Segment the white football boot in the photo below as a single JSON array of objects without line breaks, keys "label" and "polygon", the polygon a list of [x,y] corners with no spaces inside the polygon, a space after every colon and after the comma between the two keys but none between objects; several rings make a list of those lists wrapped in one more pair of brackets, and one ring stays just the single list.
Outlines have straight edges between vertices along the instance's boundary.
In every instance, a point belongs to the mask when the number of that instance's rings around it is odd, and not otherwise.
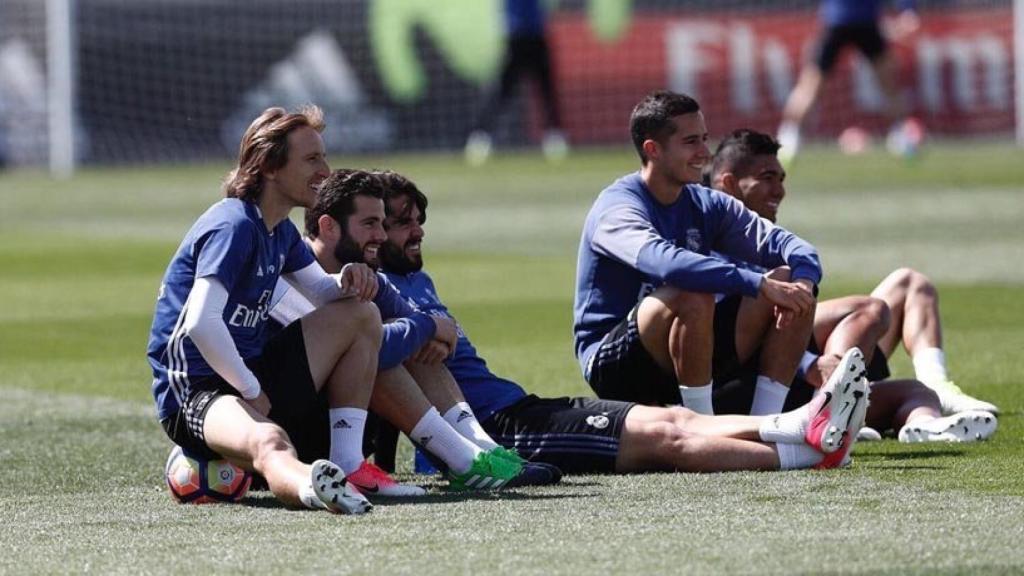
[{"label": "white football boot", "polygon": [[983,411],[967,411],[947,416],[923,421],[919,420],[905,425],[900,430],[898,436],[899,441],[905,443],[930,442],[973,442],[987,439],[995,432],[998,425],[997,419],[993,414]]},{"label": "white football boot", "polygon": [[313,488],[316,495],[330,512],[342,514],[363,514],[372,510],[373,506],[354,486],[347,482],[344,474],[338,466],[327,460],[317,460],[312,464],[311,477]]}]

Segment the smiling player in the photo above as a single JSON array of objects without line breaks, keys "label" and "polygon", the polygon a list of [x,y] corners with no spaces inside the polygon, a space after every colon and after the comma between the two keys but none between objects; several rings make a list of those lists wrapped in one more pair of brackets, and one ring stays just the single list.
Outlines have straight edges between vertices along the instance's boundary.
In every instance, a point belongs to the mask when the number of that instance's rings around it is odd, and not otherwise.
[{"label": "smiling player", "polygon": [[[815,249],[797,236],[758,217],[733,198],[697,184],[710,155],[704,118],[696,101],[685,95],[664,91],[650,94],[634,108],[631,118],[632,139],[642,162],[640,171],[620,178],[600,194],[587,217],[579,249],[574,317],[575,350],[585,378],[599,397],[651,404],[682,404],[698,412],[711,413],[713,379],[722,380],[759,350],[761,372],[756,381],[752,415],[780,412],[812,328],[816,288],[822,274]],[[716,308],[715,294],[748,296],[738,309]],[[712,255],[712,250],[766,268],[768,273],[754,272]]]}]

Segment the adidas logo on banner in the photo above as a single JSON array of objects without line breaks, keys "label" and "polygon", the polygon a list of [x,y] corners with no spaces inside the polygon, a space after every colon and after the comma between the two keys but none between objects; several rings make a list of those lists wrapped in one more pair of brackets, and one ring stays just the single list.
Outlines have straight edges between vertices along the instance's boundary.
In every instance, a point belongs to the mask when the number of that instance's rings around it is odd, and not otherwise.
[{"label": "adidas logo on banner", "polygon": [[360,81],[340,44],[328,30],[316,30],[298,40],[292,53],[282,60],[270,66],[262,83],[249,89],[233,112],[221,123],[221,141],[229,150],[237,148],[237,143],[251,121],[269,106],[282,106],[291,110],[314,101],[323,109],[326,124],[331,128],[322,134],[328,151],[341,152],[364,151],[388,149],[393,146],[395,132],[392,119],[387,111],[373,107],[367,97]]},{"label": "adidas logo on banner", "polygon": [[342,429],[351,429],[352,427],[346,420],[340,419],[333,425],[333,429],[337,430]]}]

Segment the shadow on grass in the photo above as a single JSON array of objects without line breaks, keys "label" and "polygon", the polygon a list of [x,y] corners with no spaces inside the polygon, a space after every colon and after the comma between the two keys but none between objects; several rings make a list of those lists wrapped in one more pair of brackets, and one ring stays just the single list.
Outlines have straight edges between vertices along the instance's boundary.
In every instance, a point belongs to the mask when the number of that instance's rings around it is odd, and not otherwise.
[{"label": "shadow on grass", "polygon": [[901,461],[923,459],[952,456],[961,456],[967,452],[963,449],[930,449],[932,450],[891,452],[860,453],[856,454],[856,458],[862,461]]},{"label": "shadow on grass", "polygon": [[[443,489],[437,493],[429,493],[423,497],[405,498],[384,498],[370,499],[375,506],[399,506],[421,504],[439,504],[456,503],[472,501],[538,501],[542,500],[553,501],[572,499],[592,498],[598,495],[594,493],[573,493],[545,494],[527,493],[517,488],[498,491],[464,492]],[[275,509],[292,509],[273,496],[270,491],[247,494],[239,503],[254,508]]]}]

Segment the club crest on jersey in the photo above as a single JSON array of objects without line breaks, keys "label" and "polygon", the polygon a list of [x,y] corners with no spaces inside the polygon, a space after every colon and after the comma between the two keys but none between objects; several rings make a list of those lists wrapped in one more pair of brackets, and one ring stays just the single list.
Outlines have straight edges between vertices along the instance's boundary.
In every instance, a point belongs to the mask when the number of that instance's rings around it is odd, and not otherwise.
[{"label": "club crest on jersey", "polygon": [[599,415],[591,415],[586,418],[586,423],[591,426],[599,430],[607,428],[610,423],[609,419],[606,415],[603,414]]},{"label": "club crest on jersey", "polygon": [[700,252],[702,243],[702,240],[700,230],[695,228],[690,228],[686,230],[685,241],[685,245],[686,249],[695,252]]}]

